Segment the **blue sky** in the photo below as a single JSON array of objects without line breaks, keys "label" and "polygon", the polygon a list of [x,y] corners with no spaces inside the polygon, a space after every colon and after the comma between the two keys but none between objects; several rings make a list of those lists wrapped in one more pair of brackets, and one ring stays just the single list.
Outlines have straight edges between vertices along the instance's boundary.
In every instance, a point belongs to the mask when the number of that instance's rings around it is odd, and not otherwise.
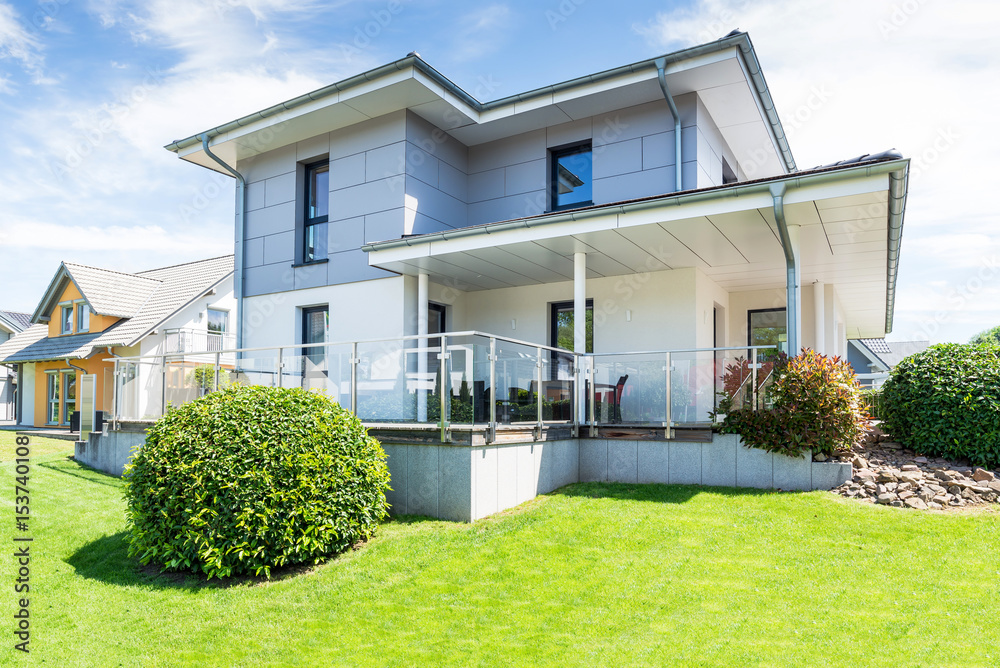
[{"label": "blue sky", "polygon": [[804,168],[894,147],[914,159],[892,340],[964,341],[977,332],[1000,323],[1000,220],[991,199],[1000,145],[993,116],[1000,105],[1000,55],[990,42],[998,22],[991,2],[913,0],[797,0],[712,0],[697,2],[563,0],[520,2],[241,0],[0,0],[0,281],[0,309],[31,312],[61,260],[131,271],[232,252],[233,181],[176,159],[162,145],[417,51],[442,73],[483,101],[607,69],[720,37],[736,27],[750,32],[798,165]]}]

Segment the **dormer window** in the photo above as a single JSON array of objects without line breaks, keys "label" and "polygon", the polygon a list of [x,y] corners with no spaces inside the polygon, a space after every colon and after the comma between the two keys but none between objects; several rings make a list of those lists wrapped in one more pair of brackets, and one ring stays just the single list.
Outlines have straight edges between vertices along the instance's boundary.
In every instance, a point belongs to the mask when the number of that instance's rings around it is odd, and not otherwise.
[{"label": "dormer window", "polygon": [[73,305],[64,305],[60,307],[60,318],[61,328],[60,330],[62,334],[71,334],[73,330]]},{"label": "dormer window", "polygon": [[592,143],[587,142],[551,150],[550,194],[552,211],[582,207],[592,205]]},{"label": "dormer window", "polygon": [[76,332],[89,332],[90,311],[90,307],[85,303],[79,301],[76,305]]}]

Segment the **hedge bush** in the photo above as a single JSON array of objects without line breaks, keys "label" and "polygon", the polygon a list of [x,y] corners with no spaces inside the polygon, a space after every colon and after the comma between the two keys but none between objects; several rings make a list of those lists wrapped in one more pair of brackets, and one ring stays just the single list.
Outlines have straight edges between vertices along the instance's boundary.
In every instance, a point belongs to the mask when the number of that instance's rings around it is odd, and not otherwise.
[{"label": "hedge bush", "polygon": [[154,424],[126,472],[125,491],[129,552],[144,564],[157,563],[167,570],[202,570],[210,578],[250,573],[269,576],[273,567],[318,562],[370,537],[387,514],[388,471],[382,446],[368,434],[358,419],[324,395],[303,390],[235,385],[171,410]]},{"label": "hedge bush", "polygon": [[1000,469],[1000,346],[992,344],[973,345],[939,344],[906,358],[893,369],[881,392],[882,409],[886,430],[899,442],[914,450],[925,454],[953,459],[968,459],[973,465]]},{"label": "hedge bush", "polygon": [[[720,412],[728,412],[721,426],[722,433],[739,433],[747,446],[798,457],[807,448],[816,453],[829,454],[848,449],[863,437],[868,427],[868,417],[864,409],[853,369],[846,361],[836,357],[831,358],[805,349],[798,357],[783,358],[773,362],[771,383],[766,386],[764,404],[771,408],[755,410],[750,407],[733,407],[733,397],[726,394],[720,404]],[[724,378],[724,387],[739,387],[736,383]],[[730,373],[744,372],[740,365],[730,368]]]}]

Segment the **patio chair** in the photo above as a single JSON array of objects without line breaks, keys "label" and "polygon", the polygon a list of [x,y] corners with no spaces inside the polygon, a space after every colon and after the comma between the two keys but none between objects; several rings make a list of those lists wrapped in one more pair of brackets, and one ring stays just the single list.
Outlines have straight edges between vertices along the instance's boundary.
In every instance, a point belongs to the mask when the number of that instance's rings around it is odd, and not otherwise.
[{"label": "patio chair", "polygon": [[614,423],[622,423],[621,403],[624,387],[630,375],[627,374],[620,377],[614,388],[612,396],[612,412],[611,421]]}]

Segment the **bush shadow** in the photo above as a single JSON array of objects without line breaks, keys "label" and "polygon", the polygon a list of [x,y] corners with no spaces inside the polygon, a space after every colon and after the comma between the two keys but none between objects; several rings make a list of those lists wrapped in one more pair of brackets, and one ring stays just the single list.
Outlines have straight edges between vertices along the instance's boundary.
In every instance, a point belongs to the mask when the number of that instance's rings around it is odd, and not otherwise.
[{"label": "bush shadow", "polygon": [[225,589],[240,586],[257,586],[290,579],[304,575],[336,559],[340,555],[334,555],[319,564],[300,564],[271,569],[271,577],[247,575],[208,579],[204,574],[191,571],[164,571],[155,564],[143,565],[138,558],[128,556],[127,532],[120,532],[94,540],[80,548],[65,560],[80,576],[114,586],[127,587],[142,587],[156,589]]}]

